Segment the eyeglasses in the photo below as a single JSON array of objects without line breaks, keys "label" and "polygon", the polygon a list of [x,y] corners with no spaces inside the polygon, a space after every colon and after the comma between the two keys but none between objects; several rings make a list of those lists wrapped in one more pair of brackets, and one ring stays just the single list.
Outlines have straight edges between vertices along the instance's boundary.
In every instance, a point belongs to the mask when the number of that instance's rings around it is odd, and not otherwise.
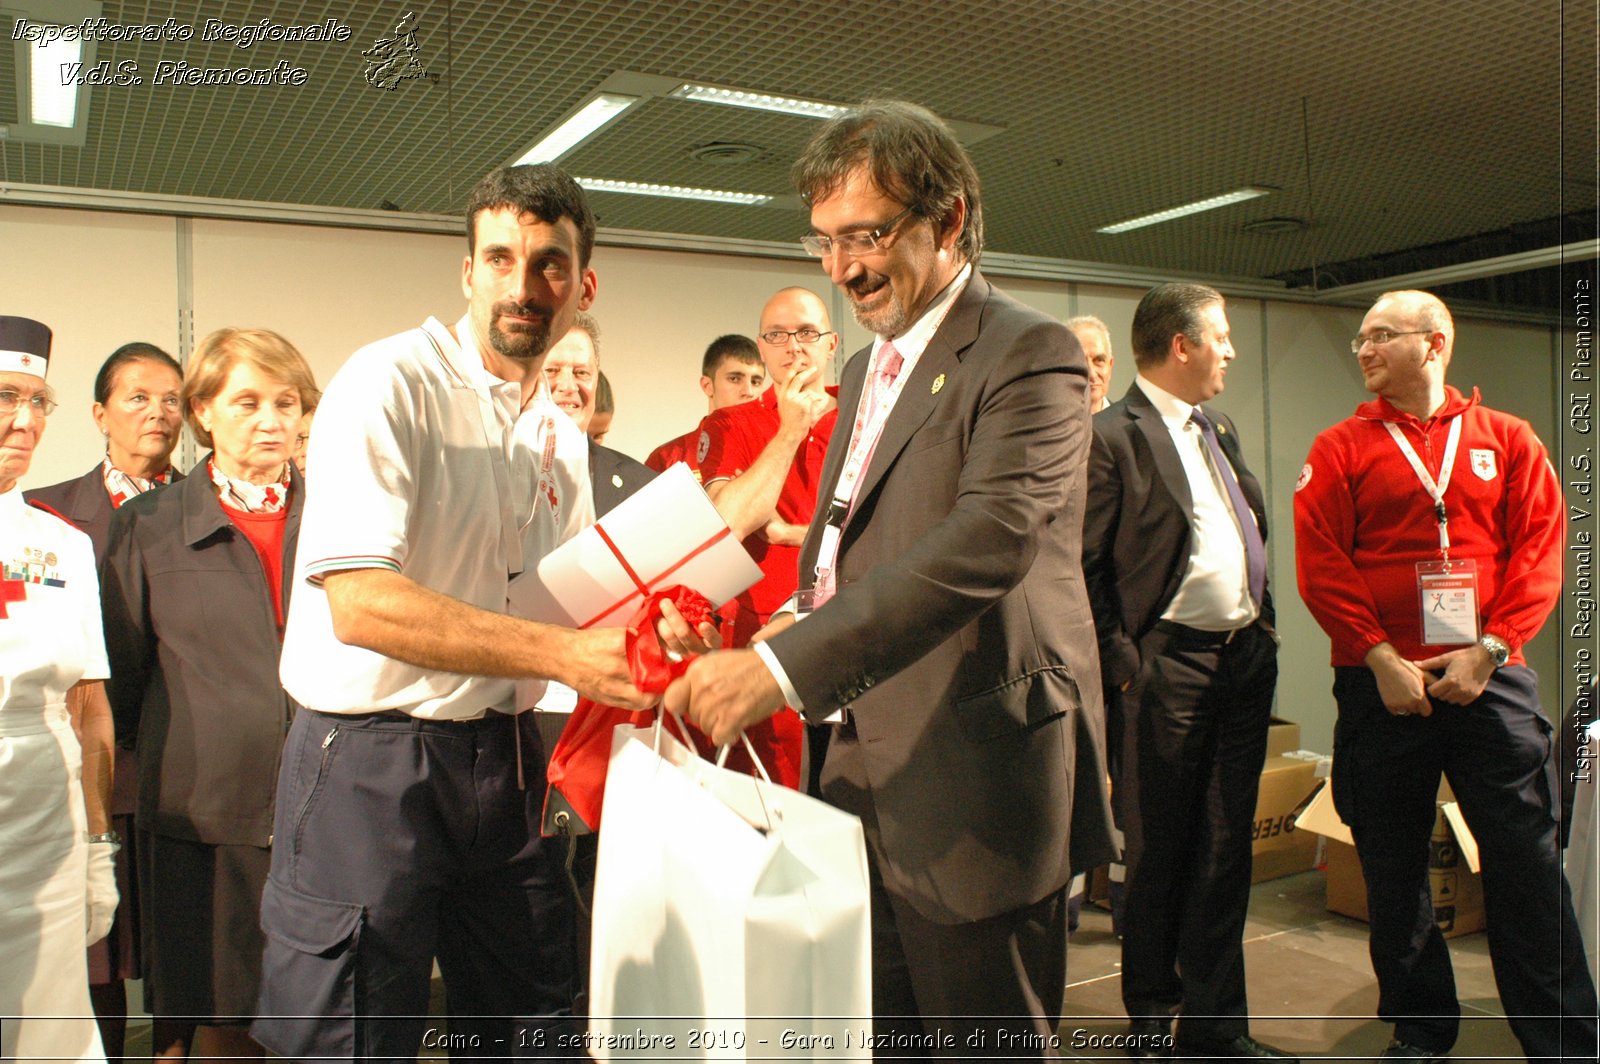
[{"label": "eyeglasses", "polygon": [[57,402],[44,391],[34,393],[26,396],[14,390],[0,390],[0,414],[8,415],[15,414],[25,401],[29,406],[35,416],[48,416],[58,406]]},{"label": "eyeglasses", "polygon": [[825,332],[810,328],[803,328],[791,331],[776,329],[759,334],[759,339],[772,346],[780,346],[786,344],[791,337],[803,344],[815,343],[823,337],[834,334],[830,332]]},{"label": "eyeglasses", "polygon": [[1369,343],[1375,346],[1380,346],[1388,343],[1397,337],[1411,335],[1430,335],[1435,330],[1394,331],[1380,328],[1372,330],[1370,333],[1358,335],[1350,340],[1350,348],[1353,354],[1358,354],[1363,346]]},{"label": "eyeglasses", "polygon": [[826,258],[836,248],[853,258],[862,257],[878,249],[880,242],[894,231],[900,222],[913,213],[914,208],[908,207],[899,214],[872,230],[848,233],[833,237],[812,233],[801,237],[800,244],[810,254],[819,258]]}]

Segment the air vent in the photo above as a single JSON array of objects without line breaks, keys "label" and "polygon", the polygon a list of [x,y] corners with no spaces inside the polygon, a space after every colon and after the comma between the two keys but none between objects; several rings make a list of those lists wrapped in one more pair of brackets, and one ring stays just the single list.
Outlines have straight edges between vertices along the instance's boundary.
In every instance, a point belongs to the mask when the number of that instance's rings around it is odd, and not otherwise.
[{"label": "air vent", "polygon": [[1240,227],[1242,232],[1257,235],[1275,235],[1301,231],[1307,228],[1307,222],[1303,219],[1291,217],[1273,217],[1247,222]]},{"label": "air vent", "polygon": [[764,149],[754,144],[731,142],[712,142],[691,148],[689,156],[696,161],[727,165],[740,165],[757,161],[764,153]]}]

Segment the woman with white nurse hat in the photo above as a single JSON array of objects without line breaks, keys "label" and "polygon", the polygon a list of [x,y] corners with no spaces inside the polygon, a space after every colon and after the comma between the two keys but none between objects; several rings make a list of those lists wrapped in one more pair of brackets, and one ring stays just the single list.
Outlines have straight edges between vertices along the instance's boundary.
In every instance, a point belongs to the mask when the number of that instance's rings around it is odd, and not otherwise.
[{"label": "woman with white nurse hat", "polygon": [[112,861],[118,842],[109,830],[112,724],[101,681],[108,675],[93,551],[89,539],[58,516],[25,502],[17,483],[27,471],[55,401],[45,380],[51,345],[51,330],[33,319],[0,315],[0,957],[0,1057],[104,1061],[104,1053],[90,1004],[84,946],[106,935],[117,900]]}]

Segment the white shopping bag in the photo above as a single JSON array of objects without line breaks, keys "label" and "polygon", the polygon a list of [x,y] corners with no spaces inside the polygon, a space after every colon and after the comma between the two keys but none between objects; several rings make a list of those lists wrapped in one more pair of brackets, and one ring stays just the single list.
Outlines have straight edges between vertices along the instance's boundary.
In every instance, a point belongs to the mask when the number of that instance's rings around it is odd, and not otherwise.
[{"label": "white shopping bag", "polygon": [[836,1060],[870,1060],[871,1013],[868,873],[860,819],[792,790],[712,765],[659,728],[618,727],[605,788],[605,825],[599,836],[594,902],[588,1050],[599,1060],[670,1058]]}]

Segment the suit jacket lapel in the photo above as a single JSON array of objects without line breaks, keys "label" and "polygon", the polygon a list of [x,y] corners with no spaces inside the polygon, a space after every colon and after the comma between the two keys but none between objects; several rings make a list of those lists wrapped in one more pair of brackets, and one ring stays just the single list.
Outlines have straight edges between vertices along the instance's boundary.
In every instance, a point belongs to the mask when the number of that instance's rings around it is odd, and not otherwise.
[{"label": "suit jacket lapel", "polygon": [[932,385],[940,376],[954,373],[964,352],[977,339],[982,311],[989,298],[990,286],[975,269],[964,288],[911,371],[890,414],[857,492],[857,509],[882,481],[915,432],[927,421],[939,399]]},{"label": "suit jacket lapel", "polygon": [[871,345],[851,356],[844,366],[837,398],[838,414],[825,456],[815,512],[802,545],[800,563],[800,589],[813,587],[815,566],[822,531],[842,470],[871,359]]},{"label": "suit jacket lapel", "polygon": [[1194,516],[1192,495],[1185,470],[1169,431],[1156,408],[1136,382],[1130,386],[1125,398],[1127,409],[1147,439],[1160,478],[1191,522]]},{"label": "suit jacket lapel", "polygon": [[112,509],[109,497],[105,489],[103,467],[99,463],[94,468],[74,482],[69,502],[64,506],[65,514],[78,528],[85,528],[92,524],[108,521]]}]

